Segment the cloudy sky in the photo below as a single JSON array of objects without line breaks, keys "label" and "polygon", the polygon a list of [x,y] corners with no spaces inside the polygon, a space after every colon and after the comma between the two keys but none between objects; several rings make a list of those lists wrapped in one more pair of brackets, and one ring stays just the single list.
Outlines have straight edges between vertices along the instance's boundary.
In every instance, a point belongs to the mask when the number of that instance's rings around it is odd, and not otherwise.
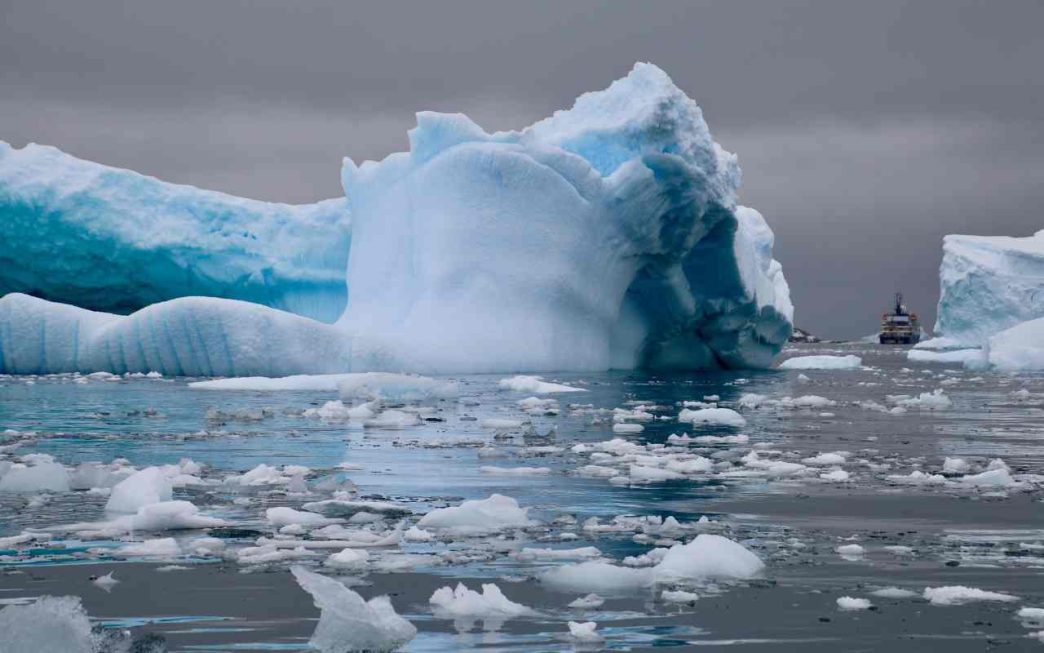
[{"label": "cloudy sky", "polygon": [[872,332],[893,291],[903,289],[912,307],[933,322],[942,234],[953,233],[1028,235],[1044,225],[1044,4],[1039,0],[994,2],[731,0],[711,2],[531,2],[343,2],[238,0],[0,0],[0,138],[18,146],[31,141],[52,144],[81,157],[136,170],[165,179],[267,200],[306,202],[341,194],[338,177],[341,157],[376,158],[404,148],[415,110],[463,111],[488,129],[519,128],[565,106],[580,92],[603,88],[639,60],[657,63],[702,107],[716,139],[739,156],[745,177],[741,201],[763,211],[777,235],[777,252],[793,290],[798,324],[829,337],[855,337]]}]

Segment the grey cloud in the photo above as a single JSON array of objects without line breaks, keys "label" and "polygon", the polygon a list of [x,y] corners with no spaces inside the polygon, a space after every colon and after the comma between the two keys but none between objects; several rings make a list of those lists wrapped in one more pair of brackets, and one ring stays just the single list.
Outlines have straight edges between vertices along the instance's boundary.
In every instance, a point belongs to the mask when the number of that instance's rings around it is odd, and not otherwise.
[{"label": "grey cloud", "polygon": [[725,147],[738,153],[744,170],[743,201],[762,210],[777,232],[778,249],[797,301],[800,324],[829,336],[849,337],[871,332],[893,289],[900,286],[923,315],[933,312],[942,234],[954,232],[1026,234],[1041,226],[1044,78],[1039,61],[1044,61],[1044,4],[1034,0],[988,3],[957,0],[868,2],[784,0],[605,2],[593,0],[510,2],[469,1],[352,3],[310,0],[210,0],[152,1],[0,0],[0,137],[18,145],[30,140],[58,146],[79,156],[182,182],[264,199],[303,202],[339,194],[340,157],[377,158],[404,148],[415,110],[463,111],[489,130],[519,128],[571,103],[578,93],[603,87],[639,60],[655,61],[701,104],[712,130]]}]

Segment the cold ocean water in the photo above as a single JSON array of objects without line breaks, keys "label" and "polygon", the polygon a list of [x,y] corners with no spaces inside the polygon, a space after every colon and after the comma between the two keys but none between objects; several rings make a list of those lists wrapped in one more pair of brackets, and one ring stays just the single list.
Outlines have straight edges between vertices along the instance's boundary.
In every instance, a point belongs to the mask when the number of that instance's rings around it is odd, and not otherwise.
[{"label": "cold ocean water", "polygon": [[[1044,606],[1044,527],[1040,501],[1044,487],[1044,377],[966,371],[955,365],[909,363],[905,348],[824,344],[789,347],[783,355],[861,355],[862,369],[723,372],[675,375],[628,373],[544,375],[586,392],[536,395],[499,388],[500,376],[459,376],[459,398],[398,407],[400,420],[365,425],[323,407],[337,392],[214,391],[189,388],[190,379],[148,378],[0,377],[0,461],[40,464],[44,453],[65,466],[127,459],[107,469],[184,463],[172,495],[227,523],[210,529],[131,528],[119,533],[81,523],[106,521],[107,490],[0,492],[0,605],[24,604],[39,596],[78,596],[96,629],[144,650],[193,651],[305,651],[320,612],[287,570],[295,563],[343,580],[367,599],[383,593],[419,631],[405,651],[515,650],[528,651],[691,649],[716,645],[738,651],[926,651],[1032,650],[1041,647],[1044,614],[1020,609]],[[622,567],[647,570],[659,559],[654,552],[702,533],[722,534],[758,554],[766,568],[752,579],[694,578],[684,582],[604,587],[602,570],[563,588],[560,571],[595,555]],[[425,512],[496,493],[515,498],[532,523],[482,534],[437,531],[429,542],[407,531]],[[445,614],[428,603],[435,589],[460,582],[475,590],[494,582],[510,600],[533,609],[522,616]],[[269,518],[266,510],[335,498],[389,502],[388,512],[328,513],[330,531]],[[679,423],[686,402],[696,411],[712,404],[737,410],[746,425]],[[331,567],[326,557],[343,549],[323,541],[365,541],[368,557],[355,567]],[[571,639],[568,621],[596,621],[600,641]],[[605,599],[597,608],[568,605],[593,591]],[[105,587],[91,580],[112,571],[119,583]],[[929,589],[958,586],[994,593],[976,597],[972,591]],[[160,539],[144,550],[125,546]]]}]

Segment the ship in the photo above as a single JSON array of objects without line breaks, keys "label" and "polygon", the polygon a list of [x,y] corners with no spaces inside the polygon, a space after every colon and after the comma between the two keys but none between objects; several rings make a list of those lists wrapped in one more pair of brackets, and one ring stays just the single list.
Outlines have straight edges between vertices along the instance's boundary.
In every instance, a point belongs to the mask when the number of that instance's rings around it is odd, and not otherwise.
[{"label": "ship", "polygon": [[909,312],[903,302],[902,293],[895,293],[895,306],[892,312],[883,314],[880,331],[878,337],[880,344],[906,344],[910,345],[918,343],[921,337],[921,331],[917,315]]}]

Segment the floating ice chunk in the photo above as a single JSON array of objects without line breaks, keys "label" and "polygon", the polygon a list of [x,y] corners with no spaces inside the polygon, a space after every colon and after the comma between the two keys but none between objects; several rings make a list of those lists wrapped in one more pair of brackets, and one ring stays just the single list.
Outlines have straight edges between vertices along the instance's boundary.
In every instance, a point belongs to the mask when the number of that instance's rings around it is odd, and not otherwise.
[{"label": "floating ice chunk", "polygon": [[525,547],[513,555],[515,558],[521,560],[578,560],[593,559],[601,557],[601,551],[595,547],[591,546],[568,549],[560,549],[538,548]]},{"label": "floating ice chunk", "polygon": [[688,422],[694,424],[703,424],[722,425],[740,428],[746,425],[746,420],[740,414],[733,410],[721,407],[717,408],[695,409],[697,410],[683,409],[679,414],[677,419],[681,422]]},{"label": "floating ice chunk", "polygon": [[857,598],[846,596],[835,599],[839,610],[846,611],[852,611],[865,610],[871,608],[871,603],[868,599],[862,598]]},{"label": "floating ice chunk", "polygon": [[681,479],[685,476],[681,473],[659,468],[642,465],[630,465],[628,478],[631,483],[649,483]]},{"label": "floating ice chunk", "polygon": [[324,563],[327,566],[339,569],[354,570],[360,569],[366,566],[370,556],[368,551],[364,549],[358,549],[346,548],[338,552],[330,555]]},{"label": "floating ice chunk", "polygon": [[446,530],[462,534],[482,534],[512,528],[521,528],[529,526],[535,523],[527,517],[528,508],[520,508],[516,500],[510,497],[493,493],[488,499],[463,501],[462,505],[433,510],[420,519],[417,526],[426,529]]},{"label": "floating ice chunk", "polygon": [[836,547],[835,550],[843,559],[851,561],[861,560],[865,554],[865,548],[858,544],[849,544]]},{"label": "floating ice chunk", "polygon": [[919,596],[917,592],[892,586],[872,591],[869,593],[875,597],[893,599],[901,599]]},{"label": "floating ice chunk", "polygon": [[699,595],[696,593],[683,590],[664,590],[661,594],[661,599],[666,602],[671,603],[691,604],[695,602],[699,599]]},{"label": "floating ice chunk", "polygon": [[115,512],[134,513],[144,506],[172,500],[172,484],[164,470],[158,467],[152,466],[136,472],[114,486],[105,507],[107,511]]},{"label": "floating ice chunk", "polygon": [[378,514],[390,518],[401,518],[410,514],[410,508],[404,504],[382,501],[350,500],[339,499],[330,499],[321,501],[305,503],[302,508],[310,512],[318,513],[326,517],[350,517],[358,513],[363,512]]},{"label": "floating ice chunk", "polygon": [[293,391],[336,392],[340,381],[353,375],[347,374],[327,374],[321,375],[302,374],[282,377],[274,377],[255,376],[192,382],[187,385],[195,389],[218,390],[269,392]]},{"label": "floating ice chunk", "polygon": [[971,466],[965,459],[951,457],[946,457],[944,460],[942,471],[947,474],[964,474],[971,470]]},{"label": "floating ice chunk", "polygon": [[641,433],[644,429],[643,425],[634,423],[625,423],[614,423],[612,427],[612,432],[618,434],[634,434]]},{"label": "floating ice chunk", "polygon": [[65,527],[69,530],[82,533],[125,533],[139,531],[153,531],[208,528],[228,525],[224,520],[199,514],[199,508],[190,502],[179,500],[175,501],[166,501],[145,505],[139,508],[134,515],[124,515],[108,521],[75,524]]},{"label": "floating ice chunk", "polygon": [[68,472],[62,465],[51,462],[44,462],[30,466],[13,466],[0,477],[0,492],[65,492],[70,490],[70,478]]},{"label": "floating ice chunk", "polygon": [[344,400],[385,400],[391,402],[416,402],[443,399],[457,399],[459,392],[458,383],[416,375],[371,372],[345,375],[338,384],[339,396]]},{"label": "floating ice chunk", "polygon": [[535,376],[517,375],[513,377],[502,379],[497,383],[500,388],[519,392],[538,394],[565,393],[576,392],[586,392],[586,389],[561,384],[543,381],[541,376]]},{"label": "floating ice chunk", "polygon": [[601,641],[602,637],[596,632],[597,623],[592,621],[584,622],[569,621],[567,624],[570,633],[570,637],[581,642],[594,642]]},{"label": "floating ice chunk", "polygon": [[814,456],[802,459],[802,462],[808,465],[821,466],[826,466],[843,465],[846,461],[849,452],[836,451],[838,452],[821,453]]},{"label": "floating ice chunk", "polygon": [[541,573],[538,577],[543,584],[557,591],[566,592],[593,592],[604,595],[618,595],[651,585],[654,580],[652,570],[647,568],[639,569],[618,566],[607,562],[589,561],[571,565],[566,565]]},{"label": "floating ice chunk", "polygon": [[403,533],[403,539],[412,542],[428,542],[434,540],[435,538],[434,534],[428,531],[419,528],[415,526],[412,526]]},{"label": "floating ice chunk", "polygon": [[688,544],[679,544],[670,548],[664,558],[653,570],[658,581],[720,579],[748,579],[759,575],[764,568],[764,564],[759,557],[742,545],[722,536],[710,534],[700,534]]},{"label": "floating ice chunk", "polygon": [[513,467],[485,466],[480,466],[479,471],[486,474],[496,475],[517,476],[545,475],[550,474],[551,469],[547,467],[529,467],[525,466]]},{"label": "floating ice chunk", "polygon": [[579,609],[592,609],[597,608],[604,604],[605,599],[595,593],[591,593],[576,599],[568,604],[568,607]]},{"label": "floating ice chunk", "polygon": [[826,370],[843,370],[858,369],[863,365],[860,357],[853,355],[838,356],[828,355],[814,355],[793,357],[784,361],[779,365],[779,369],[790,370],[809,370],[813,369]]},{"label": "floating ice chunk", "polygon": [[91,580],[92,584],[98,587],[106,592],[110,592],[120,581],[114,578],[114,572],[111,571],[104,575],[96,577]]},{"label": "floating ice chunk", "polygon": [[[1008,372],[1033,371],[1044,370],[1044,319],[1039,318],[1015,325],[990,337],[986,346],[986,357],[989,365],[995,369]],[[1044,285],[1039,280],[1037,285]],[[1040,311],[1039,307],[1034,310]]]},{"label": "floating ice chunk", "polygon": [[966,475],[958,479],[960,483],[977,487],[986,488],[1001,488],[1018,486],[1018,482],[1014,480],[1007,468],[1000,468],[985,471],[981,473],[972,475]]},{"label": "floating ice chunk", "polygon": [[422,424],[422,420],[418,414],[399,410],[392,409],[382,411],[375,417],[365,420],[363,423],[366,428],[372,428],[398,430]]},{"label": "floating ice chunk", "polygon": [[841,469],[836,469],[831,471],[820,474],[819,478],[826,481],[833,482],[846,482],[850,480],[850,473]]},{"label": "floating ice chunk", "polygon": [[985,360],[986,356],[983,350],[975,348],[970,348],[950,351],[933,351],[922,349],[912,349],[907,352],[907,359],[912,362],[929,363],[941,363],[972,364]]},{"label": "floating ice chunk", "polygon": [[928,410],[935,410],[951,408],[952,402],[944,392],[942,388],[938,388],[932,392],[923,392],[916,396],[900,395],[888,395],[886,398],[900,408],[914,408]]},{"label": "floating ice chunk", "polygon": [[356,651],[386,652],[395,650],[412,640],[418,632],[412,624],[397,614],[387,596],[376,597],[367,602],[358,594],[335,580],[296,566],[290,569],[297,583],[311,595],[315,604],[321,610],[319,622],[310,640],[310,645],[323,653],[346,653]]},{"label": "floating ice chunk", "polygon": [[963,586],[926,587],[922,596],[933,605],[945,606],[956,605],[961,605],[966,603],[982,601],[1009,602],[1017,601],[1018,597],[1012,595]]},{"label": "floating ice chunk", "polygon": [[180,547],[174,538],[159,538],[155,539],[148,539],[141,542],[125,544],[118,549],[118,553],[123,556],[132,557],[149,557],[166,558],[179,556],[182,552]]},{"label": "floating ice chunk", "polygon": [[95,653],[96,649],[91,633],[91,625],[79,597],[69,596],[58,597],[44,596],[27,605],[9,605],[0,610],[0,650],[13,653]]},{"label": "floating ice chunk", "polygon": [[428,600],[438,618],[465,619],[501,620],[514,617],[527,616],[537,614],[533,609],[510,600],[504,595],[497,585],[490,583],[482,585],[482,593],[471,590],[461,582],[454,588],[445,586],[436,590]]},{"label": "floating ice chunk", "polygon": [[1033,626],[1038,627],[1042,624],[1044,624],[1044,608],[1030,607],[1025,606],[1020,608],[1016,614],[1017,618],[1024,622],[1023,626]]},{"label": "floating ice chunk", "polygon": [[889,475],[886,477],[889,482],[901,485],[923,486],[934,485],[943,485],[948,482],[945,476],[934,474],[929,474],[919,470],[915,470],[907,475]]},{"label": "floating ice chunk", "polygon": [[723,444],[747,444],[749,441],[749,436],[745,434],[729,435],[720,436],[714,435],[694,436],[671,434],[668,438],[669,444],[696,444],[700,445]]},{"label": "floating ice chunk", "polygon": [[266,510],[266,520],[275,527],[282,527],[290,525],[313,526],[321,526],[330,524],[337,521],[312,512],[299,511],[289,507],[273,507]]},{"label": "floating ice chunk", "polygon": [[489,418],[482,421],[481,425],[485,428],[497,430],[516,430],[521,428],[526,422],[521,420],[505,418]]}]

